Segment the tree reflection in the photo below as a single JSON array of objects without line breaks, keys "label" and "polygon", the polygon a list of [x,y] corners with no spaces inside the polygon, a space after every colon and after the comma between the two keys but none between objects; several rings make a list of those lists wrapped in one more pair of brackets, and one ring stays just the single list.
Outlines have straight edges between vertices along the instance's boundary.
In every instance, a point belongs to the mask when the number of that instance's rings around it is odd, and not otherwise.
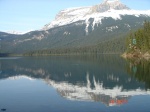
[{"label": "tree reflection", "polygon": [[[92,101],[99,102],[103,103],[108,106],[114,106],[121,105],[127,103],[129,99],[133,96],[140,95],[150,95],[150,91],[145,91],[145,84],[147,90],[150,86],[150,69],[149,65],[150,65],[148,61],[136,60],[130,60],[126,61],[115,55],[98,55],[96,56],[82,56],[74,57],[64,56],[56,57],[58,56],[46,57],[24,57],[16,59],[12,59],[12,58],[4,60],[4,59],[0,60],[0,80],[17,80],[23,78],[27,79],[32,80],[32,79],[39,80],[39,79],[56,89],[58,94],[63,97],[70,100],[87,101]],[[140,81],[146,83],[146,84],[138,82]],[[131,76],[126,75],[130,74]],[[126,69],[124,69],[127,68],[127,72]]]},{"label": "tree reflection", "polygon": [[150,89],[150,60],[140,59],[134,59],[132,60],[128,60],[127,66],[127,70],[128,74],[137,79],[138,81],[143,82],[144,82],[146,87],[144,88],[149,89]]}]

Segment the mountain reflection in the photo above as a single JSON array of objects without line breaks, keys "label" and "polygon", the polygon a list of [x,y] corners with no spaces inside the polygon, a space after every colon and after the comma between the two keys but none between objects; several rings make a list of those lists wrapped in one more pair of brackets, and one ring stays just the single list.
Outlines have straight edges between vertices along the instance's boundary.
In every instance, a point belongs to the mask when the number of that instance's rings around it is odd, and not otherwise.
[{"label": "mountain reflection", "polygon": [[[146,79],[146,74],[150,72],[145,70],[150,68],[148,62],[139,62],[137,63],[127,62],[123,60],[117,56],[112,56],[106,55],[108,56],[100,55],[102,56],[76,57],[48,57],[28,58],[30,57],[25,58],[21,58],[13,60],[0,60],[0,66],[1,64],[0,73],[0,80],[11,79],[15,80],[21,78],[26,78],[30,80],[36,79],[41,79],[49,85],[55,88],[60,95],[65,98],[71,100],[86,101],[90,101],[101,102],[108,106],[121,105],[127,103],[129,99],[133,96],[138,95],[150,95],[150,91],[145,89],[149,80],[149,75]],[[127,72],[126,70],[127,67]]]}]

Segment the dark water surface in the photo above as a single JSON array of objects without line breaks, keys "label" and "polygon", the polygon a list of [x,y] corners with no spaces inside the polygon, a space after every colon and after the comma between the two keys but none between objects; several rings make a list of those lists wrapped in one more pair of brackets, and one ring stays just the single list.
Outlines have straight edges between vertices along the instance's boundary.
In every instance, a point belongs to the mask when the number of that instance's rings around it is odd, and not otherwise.
[{"label": "dark water surface", "polygon": [[150,112],[150,62],[138,60],[134,61],[126,61],[115,55],[101,55],[97,56],[62,56],[40,57],[33,57],[11,58],[0,58],[0,111],[13,112]]}]

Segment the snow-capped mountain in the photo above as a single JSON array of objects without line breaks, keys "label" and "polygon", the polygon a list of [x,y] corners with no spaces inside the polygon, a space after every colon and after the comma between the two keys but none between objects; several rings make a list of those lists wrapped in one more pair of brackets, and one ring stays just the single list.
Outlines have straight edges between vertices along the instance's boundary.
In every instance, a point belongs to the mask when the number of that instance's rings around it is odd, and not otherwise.
[{"label": "snow-capped mountain", "polygon": [[120,10],[128,10],[129,9],[126,5],[122,4],[119,0],[104,0],[104,2],[98,5],[92,6],[91,10],[90,8],[91,13],[98,12],[105,12],[111,9]]},{"label": "snow-capped mountain", "polygon": [[7,31],[8,34],[13,34],[18,35],[22,35],[32,31],[33,30],[30,30],[22,32],[14,31]]},{"label": "snow-capped mountain", "polygon": [[[2,47],[3,47],[2,52],[17,53],[23,53],[36,50],[54,49],[75,48],[83,48],[89,46],[95,46],[100,45],[98,50],[100,53],[115,52],[124,52],[123,50],[125,49],[124,42],[125,40],[119,38],[124,38],[131,30],[135,30],[143,26],[143,24],[145,20],[150,21],[150,10],[143,11],[137,10],[133,10],[129,8],[118,0],[106,0],[101,3],[97,5],[86,7],[69,8],[61,11],[57,14],[54,20],[47,24],[40,30],[36,31],[32,31],[22,35],[10,35],[3,33],[0,32],[0,39],[4,40],[5,38],[5,41],[1,41]],[[107,44],[112,47],[108,48],[104,47]],[[114,38],[120,39],[118,41],[114,40]],[[117,47],[113,45],[119,44],[117,43],[122,43],[118,45],[117,46]]]},{"label": "snow-capped mountain", "polygon": [[11,31],[7,31],[7,33],[12,34],[20,35],[25,34],[23,32]]},{"label": "snow-capped mountain", "polygon": [[49,24],[45,25],[43,29],[46,30],[50,29],[51,28],[57,27],[70,24],[78,21],[82,21],[84,22],[80,24],[86,24],[85,31],[88,32],[87,28],[88,28],[90,23],[89,20],[89,19],[93,18],[93,24],[92,22],[93,31],[96,24],[97,26],[100,22],[101,24],[102,19],[110,17],[116,20],[120,20],[122,19],[121,16],[128,15],[134,15],[138,17],[138,16],[143,15],[150,16],[150,10],[146,11],[141,11],[133,10],[129,9],[126,5],[122,4],[119,0],[105,0],[104,2],[98,5],[93,6],[89,7],[87,7],[71,8],[64,10],[60,11],[57,15],[54,21],[50,22]]}]

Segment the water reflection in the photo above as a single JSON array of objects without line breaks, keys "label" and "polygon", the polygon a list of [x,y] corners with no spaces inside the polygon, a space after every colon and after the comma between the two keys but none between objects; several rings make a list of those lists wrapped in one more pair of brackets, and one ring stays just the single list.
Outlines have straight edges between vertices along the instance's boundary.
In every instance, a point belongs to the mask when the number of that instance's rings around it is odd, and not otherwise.
[{"label": "water reflection", "polygon": [[139,81],[145,83],[145,89],[149,89],[150,87],[150,61],[149,60],[141,59],[137,59],[135,60],[128,60],[127,69],[129,75],[135,78]]},{"label": "water reflection", "polygon": [[149,78],[150,66],[149,62],[127,62],[123,60],[117,56],[108,56],[110,55],[105,56],[79,57],[52,57],[24,58],[8,60],[0,60],[1,66],[0,79],[3,80],[7,79],[11,79],[15,80],[21,78],[26,78],[30,80],[34,80],[41,79],[49,85],[56,89],[59,95],[67,99],[77,101],[100,102],[108,106],[113,106],[125,104],[129,101],[132,96],[139,95],[150,95],[150,91],[147,89],[149,86]]}]

